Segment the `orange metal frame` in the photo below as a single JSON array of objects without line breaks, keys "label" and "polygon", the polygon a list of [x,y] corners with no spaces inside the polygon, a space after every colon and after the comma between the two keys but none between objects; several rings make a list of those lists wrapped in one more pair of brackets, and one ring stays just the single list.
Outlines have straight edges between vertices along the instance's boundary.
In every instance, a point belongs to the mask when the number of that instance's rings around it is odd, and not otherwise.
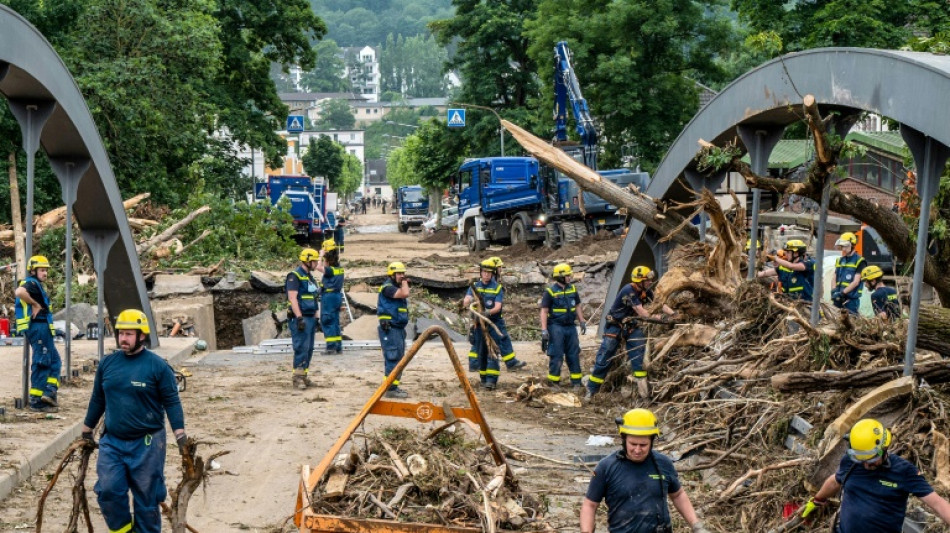
[{"label": "orange metal frame", "polygon": [[429,402],[394,402],[380,399],[428,339],[436,336],[440,337],[452,363],[460,383],[470,404],[470,408],[452,408],[452,414],[457,418],[466,418],[478,425],[488,445],[496,465],[505,465],[507,475],[511,480],[511,470],[482,413],[476,397],[447,332],[439,326],[431,326],[424,331],[351,422],[313,471],[306,464],[302,469],[295,509],[294,522],[301,533],[375,532],[386,533],[438,533],[442,532],[475,533],[480,529],[413,523],[404,523],[382,520],[347,518],[316,514],[309,505],[310,496],[328,471],[332,462],[369,414],[413,418],[423,423],[446,419],[444,409]]}]

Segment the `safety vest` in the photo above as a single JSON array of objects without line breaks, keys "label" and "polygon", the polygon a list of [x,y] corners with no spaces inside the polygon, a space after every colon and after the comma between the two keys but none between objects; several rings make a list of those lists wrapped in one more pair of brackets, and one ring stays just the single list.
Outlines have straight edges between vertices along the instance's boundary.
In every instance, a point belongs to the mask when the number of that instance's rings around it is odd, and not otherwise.
[{"label": "safety vest", "polygon": [[[32,314],[32,305],[24,301],[23,302],[18,296],[15,300],[15,308],[16,332],[21,333],[27,330],[30,326]],[[19,282],[19,286],[25,286],[28,282],[32,282],[39,288],[45,308],[47,309],[46,320],[52,330],[53,317],[50,308],[50,301],[48,296],[40,281],[33,276],[29,276],[25,279]]]},{"label": "safety vest", "polygon": [[813,260],[807,259],[802,262],[807,268],[803,271],[798,271],[782,266],[778,266],[776,270],[779,281],[781,285],[782,292],[797,299],[801,299],[809,301],[813,298],[813,279],[815,271],[815,264]]},{"label": "safety vest", "polygon": [[[343,290],[344,276],[344,269],[340,267],[327,266],[323,277],[321,286],[323,293],[338,293]],[[332,275],[327,276],[327,272]]]},{"label": "safety vest", "polygon": [[578,300],[576,288],[572,283],[562,288],[559,284],[555,283],[545,289],[551,298],[550,318],[555,324],[569,326],[575,324],[576,310],[576,304]]},{"label": "safety vest", "polygon": [[318,287],[316,282],[311,275],[302,269],[302,267],[299,267],[292,272],[300,281],[297,294],[297,301],[302,315],[307,316],[315,316],[318,309],[317,296]]},{"label": "safety vest", "polygon": [[387,297],[384,293],[385,287],[394,287],[398,289],[390,279],[387,279],[385,283],[378,289],[377,312],[378,319],[381,321],[389,321],[393,327],[397,327],[401,328],[406,326],[409,320],[408,303],[408,298],[393,298]]},{"label": "safety vest", "polygon": [[632,296],[636,297],[640,305],[646,305],[652,301],[654,297],[653,291],[649,289],[640,289],[632,283],[630,283],[620,290],[614,304],[608,313],[608,320],[619,323],[628,317],[636,316],[635,306]]},{"label": "safety vest", "polygon": [[[835,274],[835,287],[842,289],[846,288],[854,279],[855,275],[859,275],[866,265],[865,259],[857,253],[853,253],[845,258],[844,256],[837,258],[835,266],[836,269]],[[863,292],[863,283],[860,283],[855,290],[850,292],[846,295],[850,298],[860,298]]]},{"label": "safety vest", "polygon": [[[481,280],[475,282],[475,288],[481,297],[484,305],[484,310],[486,315],[494,307],[497,300],[500,299],[502,289],[503,289],[502,285],[493,278],[487,285],[482,283]],[[492,320],[497,320],[501,318],[501,312],[494,315],[489,315]]]}]

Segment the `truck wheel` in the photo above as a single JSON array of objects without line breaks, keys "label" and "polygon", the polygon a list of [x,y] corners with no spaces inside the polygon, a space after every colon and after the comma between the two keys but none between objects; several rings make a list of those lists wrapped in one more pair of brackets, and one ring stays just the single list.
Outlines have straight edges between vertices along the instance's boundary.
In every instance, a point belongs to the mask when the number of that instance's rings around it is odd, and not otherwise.
[{"label": "truck wheel", "polygon": [[544,242],[544,246],[551,249],[555,249],[559,247],[558,240],[558,233],[557,224],[553,222],[549,222],[546,226],[546,236]]},{"label": "truck wheel", "polygon": [[400,221],[397,225],[399,232],[404,233],[408,232],[408,226],[405,224],[401,222]]},{"label": "truck wheel", "polygon": [[570,243],[578,241],[587,235],[588,231],[586,225],[583,221],[574,221],[572,222],[565,222],[562,226],[564,241],[564,243]]},{"label": "truck wheel", "polygon": [[517,245],[527,242],[526,232],[522,218],[518,218],[511,224],[510,235],[511,245]]},{"label": "truck wheel", "polygon": [[466,235],[466,240],[467,246],[469,251],[474,253],[485,249],[487,242],[477,239],[476,228],[472,226],[467,229]]}]

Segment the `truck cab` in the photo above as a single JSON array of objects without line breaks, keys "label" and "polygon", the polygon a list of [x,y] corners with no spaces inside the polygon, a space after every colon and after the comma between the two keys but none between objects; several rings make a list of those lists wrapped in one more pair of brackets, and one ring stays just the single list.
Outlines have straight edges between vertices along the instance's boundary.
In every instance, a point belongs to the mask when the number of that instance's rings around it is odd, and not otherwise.
[{"label": "truck cab", "polygon": [[429,201],[425,190],[420,186],[416,185],[400,187],[397,191],[398,219],[398,228],[400,232],[407,232],[410,226],[421,226],[427,218],[428,214]]}]

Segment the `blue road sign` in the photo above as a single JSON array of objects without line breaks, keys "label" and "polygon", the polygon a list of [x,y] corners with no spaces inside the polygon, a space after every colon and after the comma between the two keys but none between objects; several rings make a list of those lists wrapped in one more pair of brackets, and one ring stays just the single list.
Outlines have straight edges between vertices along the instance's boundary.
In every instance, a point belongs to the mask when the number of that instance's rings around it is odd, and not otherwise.
[{"label": "blue road sign", "polygon": [[464,109],[447,109],[448,127],[465,127],[465,123],[466,119],[465,116],[466,110]]},{"label": "blue road sign", "polygon": [[254,183],[254,194],[256,199],[267,199],[267,183]]},{"label": "blue road sign", "polygon": [[300,133],[304,131],[305,117],[300,115],[291,115],[287,117],[286,128],[289,133]]}]

